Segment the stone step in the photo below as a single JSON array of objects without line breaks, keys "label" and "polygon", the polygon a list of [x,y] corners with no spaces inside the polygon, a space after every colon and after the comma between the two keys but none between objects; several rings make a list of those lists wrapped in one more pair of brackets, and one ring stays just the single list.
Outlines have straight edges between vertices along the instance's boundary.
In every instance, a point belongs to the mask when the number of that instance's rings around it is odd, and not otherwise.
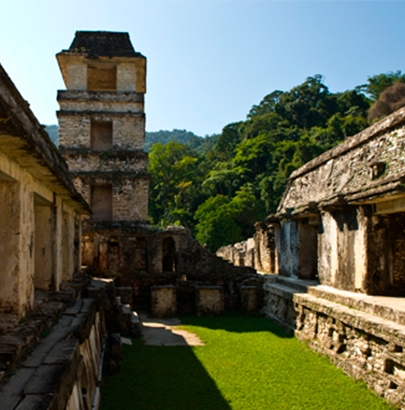
[{"label": "stone step", "polygon": [[288,300],[292,301],[293,299],[294,294],[297,293],[297,290],[287,286],[285,286],[276,282],[270,283],[272,282],[265,282],[263,286],[263,289],[272,293],[287,300]]},{"label": "stone step", "polygon": [[308,293],[316,297],[320,298],[346,306],[350,308],[358,310],[374,316],[400,324],[405,326],[405,298],[366,295],[337,289],[323,285],[319,285],[317,286],[308,287]]},{"label": "stone step", "polygon": [[268,275],[264,280],[264,290],[271,288],[278,295],[284,297],[289,300],[292,300],[292,295],[296,293],[307,293],[316,297],[343,305],[353,309],[403,325],[405,325],[405,299],[399,297],[379,296],[375,296],[341,290],[325,285],[320,285],[315,281],[310,281],[284,277],[277,275]]},{"label": "stone step", "polygon": [[[405,326],[394,321],[381,318],[380,316],[369,313],[338,303],[312,295],[313,294],[294,294],[294,301],[300,305],[321,313],[338,321],[344,322],[345,324],[361,330],[376,337],[388,340],[401,346],[405,346]],[[401,353],[400,361],[405,365],[405,359]],[[299,322],[297,326],[299,330]]]}]

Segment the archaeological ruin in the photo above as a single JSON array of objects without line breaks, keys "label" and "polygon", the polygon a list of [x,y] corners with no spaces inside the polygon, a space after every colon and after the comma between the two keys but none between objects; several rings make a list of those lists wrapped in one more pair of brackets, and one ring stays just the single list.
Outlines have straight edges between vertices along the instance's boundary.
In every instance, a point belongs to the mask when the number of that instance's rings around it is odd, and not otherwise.
[{"label": "archaeological ruin", "polygon": [[221,248],[217,254],[242,266],[251,266],[264,274],[264,313],[291,331],[315,350],[330,357],[336,364],[353,377],[362,379],[379,394],[394,404],[403,404],[405,395],[405,361],[403,357],[405,346],[405,277],[403,269],[405,249],[404,234],[405,188],[404,183],[405,107],[394,113],[309,162],[292,173],[276,214],[256,224],[256,234],[248,242]]},{"label": "archaeological ruin", "polygon": [[[405,258],[405,177],[403,152],[405,148],[405,107],[399,110],[309,162],[292,173],[276,214],[256,223],[255,236],[244,242],[222,248],[214,255],[195,241],[188,229],[173,226],[161,231],[148,224],[148,155],[144,151],[145,128],[146,58],[134,48],[127,33],[78,31],[70,47],[56,55],[66,89],[58,91],[59,150],[55,147],[6,73],[0,65],[0,183],[2,226],[0,233],[0,259],[2,266],[0,285],[0,406],[8,410],[39,409],[82,410],[99,408],[103,362],[112,373],[120,370],[122,357],[122,335],[139,336],[141,324],[135,310],[143,309],[157,317],[171,317],[178,314],[219,315],[229,308],[246,314],[260,311],[317,351],[327,356],[347,373],[364,381],[381,396],[397,405],[405,406],[405,276],[403,269]],[[111,357],[103,361],[107,348]]]},{"label": "archaeological ruin", "polygon": [[172,305],[167,307],[168,312],[185,312],[196,311],[194,294],[196,285],[215,286],[227,282],[224,297],[228,307],[236,307],[240,298],[240,288],[242,281],[255,274],[253,270],[235,268],[201,248],[186,229],[173,227],[160,231],[150,227],[148,221],[148,197],[149,179],[146,171],[148,155],[143,148],[145,137],[144,95],[146,91],[146,58],[134,50],[127,33],[87,32],[78,32],[69,49],[59,53],[57,57],[67,90],[58,92],[59,148],[68,163],[70,173],[77,189],[91,206],[92,215],[83,221],[83,263],[90,274],[114,279],[119,292],[125,292],[128,303],[135,307],[149,307],[152,295],[155,301],[159,294],[154,287],[177,286],[176,298],[172,298]]}]

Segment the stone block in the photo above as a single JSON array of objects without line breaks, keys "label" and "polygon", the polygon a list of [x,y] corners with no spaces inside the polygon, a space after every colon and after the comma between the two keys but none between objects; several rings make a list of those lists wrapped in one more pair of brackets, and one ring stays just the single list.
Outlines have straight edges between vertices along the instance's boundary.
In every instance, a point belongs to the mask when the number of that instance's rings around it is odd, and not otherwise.
[{"label": "stone block", "polygon": [[196,289],[196,302],[197,316],[218,316],[222,314],[224,310],[224,294],[222,286],[197,286]]},{"label": "stone block", "polygon": [[22,399],[22,393],[25,385],[31,377],[32,377],[36,370],[35,368],[20,368],[2,388],[0,395],[0,401],[2,408],[7,409],[14,409],[17,405]]},{"label": "stone block", "polygon": [[156,286],[152,287],[152,300],[151,304],[152,314],[155,317],[172,317],[176,315],[177,309],[177,302],[176,287],[171,285],[165,286]]},{"label": "stone block", "polygon": [[54,406],[52,406],[53,398],[53,394],[43,394],[39,395],[35,394],[33,395],[27,395],[21,403],[14,410],[48,410]]},{"label": "stone block", "polygon": [[56,344],[47,356],[43,364],[62,364],[72,362],[70,361],[78,362],[78,356],[75,361],[75,356],[80,354],[78,347],[79,345],[77,340],[73,339],[69,339],[67,340],[63,340]]},{"label": "stone block", "polygon": [[259,292],[256,286],[242,286],[241,289],[241,310],[243,314],[248,314],[258,310],[260,308],[259,293]]},{"label": "stone block", "polygon": [[31,379],[28,382],[24,388],[23,393],[27,395],[31,394],[35,394],[52,393],[56,391],[62,381],[64,375],[66,372],[67,366],[62,364],[60,365],[43,365],[38,368]]}]

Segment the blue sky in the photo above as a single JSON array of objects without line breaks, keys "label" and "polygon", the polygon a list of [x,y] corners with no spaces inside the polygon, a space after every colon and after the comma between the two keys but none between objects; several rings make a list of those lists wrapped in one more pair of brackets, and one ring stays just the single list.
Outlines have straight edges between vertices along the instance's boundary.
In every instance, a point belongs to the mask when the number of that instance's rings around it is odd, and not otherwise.
[{"label": "blue sky", "polygon": [[250,108],[275,89],[287,90],[303,82],[307,77],[318,73],[325,76],[325,84],[334,92],[347,90],[366,82],[368,76],[398,70],[405,71],[405,1],[283,1],[185,0],[181,1],[163,0],[0,0],[2,22],[0,26],[0,61],[41,122],[45,124],[56,124],[56,90],[65,88],[54,55],[70,46],[76,30],[129,31],[134,48],[148,58],[146,109],[148,132],[163,129],[186,129],[202,136],[217,133],[228,123],[245,119]]}]

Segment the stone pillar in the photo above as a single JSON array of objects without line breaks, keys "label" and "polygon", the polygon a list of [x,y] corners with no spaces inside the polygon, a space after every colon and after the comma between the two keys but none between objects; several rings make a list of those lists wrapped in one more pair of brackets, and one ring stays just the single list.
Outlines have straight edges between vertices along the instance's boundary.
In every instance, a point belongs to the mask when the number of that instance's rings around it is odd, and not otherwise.
[{"label": "stone pillar", "polygon": [[299,265],[298,230],[298,225],[296,220],[287,220],[281,223],[280,231],[279,250],[279,274],[283,276],[292,277],[298,278],[299,273],[298,269]]},{"label": "stone pillar", "polygon": [[62,199],[58,197],[54,194],[54,202],[53,206],[54,216],[54,230],[52,233],[52,238],[54,246],[54,289],[58,291],[60,289],[60,285],[62,281],[63,273],[63,245],[63,204]]},{"label": "stone pillar", "polygon": [[196,289],[196,302],[197,316],[218,316],[222,314],[224,310],[224,294],[222,286],[197,286]]},{"label": "stone pillar", "polygon": [[151,303],[152,315],[155,317],[172,317],[176,315],[177,309],[177,303],[176,290],[175,286],[168,285],[166,286],[156,286],[152,287],[152,299]]},{"label": "stone pillar", "polygon": [[34,275],[34,219],[32,193],[17,182],[6,182],[0,181],[0,214],[2,219],[2,223],[0,231],[0,258],[1,264],[0,287],[0,312],[15,314],[21,317],[32,307],[34,296],[34,288],[32,279]]},{"label": "stone pillar", "polygon": [[63,212],[63,233],[62,248],[63,258],[62,277],[63,281],[67,281],[72,279],[75,270],[74,267],[74,236],[75,230],[74,217],[71,213]]},{"label": "stone pillar", "polygon": [[54,212],[52,204],[47,204],[36,201],[35,206],[35,276],[34,280],[35,288],[46,290],[55,290],[56,283],[54,275],[55,267],[55,262],[54,223]]},{"label": "stone pillar", "polygon": [[[82,219],[80,215],[81,214],[76,213],[74,219],[74,273],[79,272],[80,272],[82,264]],[[90,266],[92,265],[87,265]]]}]

